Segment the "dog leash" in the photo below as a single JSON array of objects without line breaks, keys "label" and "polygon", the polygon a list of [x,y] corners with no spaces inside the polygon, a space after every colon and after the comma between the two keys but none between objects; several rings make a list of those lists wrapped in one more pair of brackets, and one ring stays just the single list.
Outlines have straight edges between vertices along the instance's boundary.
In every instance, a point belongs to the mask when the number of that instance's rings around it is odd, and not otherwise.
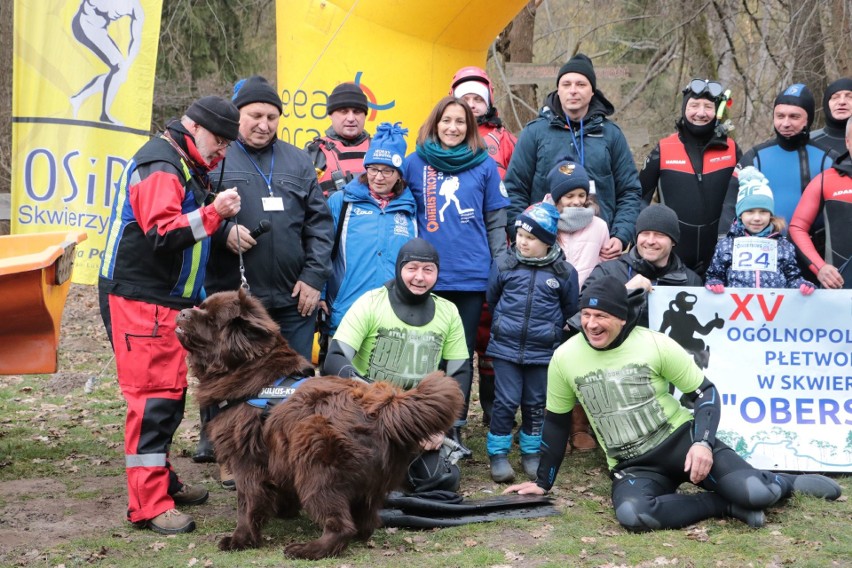
[{"label": "dog leash", "polygon": [[250,288],[245,275],[245,267],[243,257],[239,227],[239,225],[236,214],[233,218],[237,232],[237,243],[239,263],[240,281],[240,288],[244,289],[246,293],[250,293]]}]

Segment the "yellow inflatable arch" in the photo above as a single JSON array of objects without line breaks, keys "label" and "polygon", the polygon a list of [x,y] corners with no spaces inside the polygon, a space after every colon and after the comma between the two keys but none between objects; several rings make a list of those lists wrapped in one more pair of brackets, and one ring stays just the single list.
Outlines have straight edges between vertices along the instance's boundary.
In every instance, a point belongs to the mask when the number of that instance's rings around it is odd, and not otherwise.
[{"label": "yellow inflatable arch", "polygon": [[452,76],[459,68],[470,65],[485,66],[487,50],[497,35],[528,1],[524,0],[351,0],[277,0],[277,82],[284,104],[280,138],[301,148],[330,125],[325,109],[328,95],[339,83],[352,82],[359,84],[367,95],[370,107],[366,129],[373,133],[376,123],[401,121],[409,131],[409,151],[413,150],[417,131],[438,99],[447,94]]}]

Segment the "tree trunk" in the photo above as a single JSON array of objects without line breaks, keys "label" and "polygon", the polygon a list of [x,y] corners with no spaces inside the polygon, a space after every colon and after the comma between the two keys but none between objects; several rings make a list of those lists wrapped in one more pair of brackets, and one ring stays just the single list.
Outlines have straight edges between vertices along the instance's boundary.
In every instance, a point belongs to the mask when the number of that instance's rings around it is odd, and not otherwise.
[{"label": "tree trunk", "polygon": [[[821,103],[826,84],[825,46],[820,18],[820,4],[818,0],[802,0],[798,2],[790,2],[790,45],[793,61],[792,72],[793,82],[806,84],[813,93],[816,104],[816,115],[820,124],[824,123]],[[814,128],[818,127],[815,122]]]},{"label": "tree trunk", "polygon": [[[533,63],[533,47],[535,20],[536,11],[542,0],[530,0],[528,3],[501,33],[495,45],[496,52],[502,54],[503,63]],[[507,129],[516,133],[520,131],[526,123],[537,116],[538,103],[537,98],[537,88],[535,84],[519,85],[508,88],[510,95],[498,108]]]}]

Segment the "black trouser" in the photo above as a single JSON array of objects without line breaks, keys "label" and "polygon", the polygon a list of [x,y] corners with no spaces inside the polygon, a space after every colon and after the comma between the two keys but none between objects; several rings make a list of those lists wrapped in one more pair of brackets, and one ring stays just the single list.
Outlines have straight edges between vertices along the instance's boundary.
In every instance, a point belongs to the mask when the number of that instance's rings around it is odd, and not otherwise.
[{"label": "black trouser", "polygon": [[730,515],[729,505],[734,504],[747,509],[762,510],[792,493],[792,486],[787,479],[769,471],[755,469],[721,441],[716,440],[713,452],[714,463],[706,479],[697,485],[708,492],[693,494],[683,494],[675,492],[681,483],[689,481],[689,472],[683,472],[686,456],[693,442],[692,432],[693,422],[683,425],[657,447],[642,455],[620,463],[613,471],[612,500],[617,519],[627,529],[637,531],[680,528],[708,518]]}]

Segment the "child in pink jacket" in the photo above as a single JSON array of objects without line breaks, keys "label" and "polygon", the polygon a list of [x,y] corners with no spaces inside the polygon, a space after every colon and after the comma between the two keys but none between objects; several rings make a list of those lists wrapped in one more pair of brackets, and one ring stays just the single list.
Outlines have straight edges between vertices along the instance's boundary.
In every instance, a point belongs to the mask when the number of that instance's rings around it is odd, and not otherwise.
[{"label": "child in pink jacket", "polygon": [[609,230],[605,221],[596,215],[594,206],[591,202],[589,191],[590,184],[588,175],[582,165],[569,161],[560,161],[548,174],[549,193],[543,201],[554,204],[560,214],[558,225],[557,242],[563,250],[566,260],[574,266],[578,273],[580,287],[596,265],[603,260],[600,253],[609,238]]}]

